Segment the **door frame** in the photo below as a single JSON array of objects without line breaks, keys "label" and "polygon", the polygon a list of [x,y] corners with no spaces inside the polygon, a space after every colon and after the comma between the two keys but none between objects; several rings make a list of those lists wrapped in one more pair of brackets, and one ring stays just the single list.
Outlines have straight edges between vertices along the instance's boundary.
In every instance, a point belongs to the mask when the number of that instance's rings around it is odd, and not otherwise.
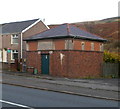
[{"label": "door frame", "polygon": [[[45,75],[49,75],[50,67],[50,54],[48,53],[42,53],[41,56],[41,74]],[[48,65],[48,68],[47,73],[43,73],[43,67],[42,60],[43,62],[42,57],[43,55],[47,55],[48,56],[48,60],[46,64]]]}]

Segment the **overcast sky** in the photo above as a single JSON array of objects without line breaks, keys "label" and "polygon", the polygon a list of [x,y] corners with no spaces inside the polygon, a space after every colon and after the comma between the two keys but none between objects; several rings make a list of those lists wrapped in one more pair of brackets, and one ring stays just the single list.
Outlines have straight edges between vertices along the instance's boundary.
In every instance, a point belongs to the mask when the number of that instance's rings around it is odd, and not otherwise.
[{"label": "overcast sky", "polygon": [[115,17],[118,16],[118,4],[119,0],[0,0],[0,24],[5,23],[19,21],[34,19],[38,18],[45,19],[45,23],[48,24],[58,24],[65,23],[80,22],[87,21],[98,20],[111,17]]}]

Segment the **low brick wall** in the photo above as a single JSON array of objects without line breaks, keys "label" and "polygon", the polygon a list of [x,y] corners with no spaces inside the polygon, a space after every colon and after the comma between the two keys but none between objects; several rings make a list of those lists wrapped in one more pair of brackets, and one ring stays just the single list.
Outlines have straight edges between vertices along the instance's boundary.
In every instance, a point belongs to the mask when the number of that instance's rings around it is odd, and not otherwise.
[{"label": "low brick wall", "polygon": [[8,70],[8,63],[1,63],[2,65],[2,70]]},{"label": "low brick wall", "polygon": [[[101,52],[83,51],[73,50],[67,51],[62,51],[56,50],[58,51],[54,51],[48,55],[50,55],[50,64],[49,62],[50,72],[49,70],[50,75],[54,76],[65,77],[74,78],[91,77],[97,77],[101,76],[102,70],[103,57],[103,53]],[[29,67],[33,67],[38,69],[39,74],[41,74],[41,54],[47,52],[45,53],[49,53],[49,51],[41,51],[41,53],[40,55],[37,51],[35,52],[27,52],[27,66]],[[33,71],[32,68],[31,71]],[[29,71],[30,73],[30,70]]]},{"label": "low brick wall", "polygon": [[5,63],[1,63],[2,65],[2,70],[6,70],[17,71],[17,69],[15,63],[9,63],[11,64]]},{"label": "low brick wall", "polygon": [[27,67],[26,65],[27,69],[28,72],[33,72],[33,68],[36,68],[40,74],[41,70],[41,55],[37,53],[39,52],[27,52],[26,54],[26,58],[27,62],[26,60]]}]

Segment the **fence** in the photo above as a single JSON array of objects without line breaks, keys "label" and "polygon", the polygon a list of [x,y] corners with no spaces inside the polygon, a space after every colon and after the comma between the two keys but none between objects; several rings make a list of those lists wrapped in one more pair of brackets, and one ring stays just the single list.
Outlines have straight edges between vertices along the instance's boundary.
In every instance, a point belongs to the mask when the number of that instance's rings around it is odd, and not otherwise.
[{"label": "fence", "polygon": [[119,67],[120,63],[104,63],[102,69],[102,76],[105,77],[119,77]]}]

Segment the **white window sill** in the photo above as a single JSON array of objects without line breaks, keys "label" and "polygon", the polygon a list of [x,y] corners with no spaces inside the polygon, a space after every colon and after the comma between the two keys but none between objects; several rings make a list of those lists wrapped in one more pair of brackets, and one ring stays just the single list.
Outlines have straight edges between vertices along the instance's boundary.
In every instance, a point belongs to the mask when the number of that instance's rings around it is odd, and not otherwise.
[{"label": "white window sill", "polygon": [[11,45],[18,45],[18,43],[11,43]]}]

